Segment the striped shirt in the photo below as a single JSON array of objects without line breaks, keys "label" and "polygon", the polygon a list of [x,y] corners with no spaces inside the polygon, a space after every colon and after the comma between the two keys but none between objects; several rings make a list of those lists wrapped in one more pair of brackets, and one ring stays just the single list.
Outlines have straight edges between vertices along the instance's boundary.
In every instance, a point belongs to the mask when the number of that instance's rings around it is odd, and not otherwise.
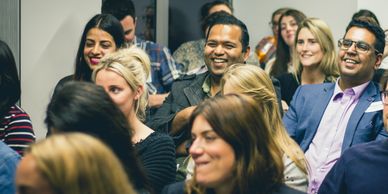
[{"label": "striped shirt", "polygon": [[35,135],[33,131],[32,124],[29,115],[17,105],[13,105],[15,106],[11,106],[7,113],[0,120],[0,140],[2,141],[21,155],[22,155],[25,148],[35,141]]}]

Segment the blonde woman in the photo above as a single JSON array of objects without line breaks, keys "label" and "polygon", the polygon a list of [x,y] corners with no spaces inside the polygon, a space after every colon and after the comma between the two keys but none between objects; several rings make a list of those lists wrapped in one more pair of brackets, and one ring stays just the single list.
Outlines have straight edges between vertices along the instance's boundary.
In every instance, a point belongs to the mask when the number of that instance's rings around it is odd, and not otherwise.
[{"label": "blonde woman", "polygon": [[[317,84],[325,82],[335,82],[337,77],[339,76],[339,71],[337,65],[337,56],[333,36],[329,27],[324,21],[316,18],[308,18],[301,23],[300,26],[296,32],[295,44],[293,45],[292,64],[295,70],[293,73],[284,74],[283,76],[278,77],[281,85],[281,98],[289,105],[296,90],[299,85],[310,84]],[[283,108],[288,107],[283,104]]]},{"label": "blonde woman", "polygon": [[254,65],[236,64],[227,69],[222,79],[223,94],[234,93],[240,93],[248,95],[254,98],[258,102],[262,103],[262,114],[265,119],[269,121],[272,131],[270,138],[272,138],[281,151],[284,165],[284,179],[286,184],[291,187],[304,192],[307,192],[307,166],[303,152],[297,144],[290,138],[285,129],[279,112],[277,100],[274,88],[272,84],[271,80],[265,71]]},{"label": "blonde woman", "polygon": [[102,86],[117,106],[119,107],[126,117],[133,134],[132,141],[144,166],[145,172],[153,188],[158,193],[167,184],[172,183],[175,179],[176,166],[175,157],[175,148],[173,140],[166,134],[154,131],[143,123],[145,119],[147,103],[147,87],[146,83],[150,70],[150,60],[148,56],[143,50],[136,47],[130,47],[130,48],[118,50],[119,51],[107,55],[102,59],[99,65],[94,71],[92,75],[93,81],[98,85]]},{"label": "blonde woman", "polygon": [[121,164],[109,148],[96,139],[85,134],[77,133],[66,133],[68,134],[55,135],[51,136],[47,139],[32,145],[25,153],[25,157],[21,160],[16,173],[16,187],[18,193],[55,194],[84,194],[88,193],[99,194],[134,194],[136,193],[128,179]]}]

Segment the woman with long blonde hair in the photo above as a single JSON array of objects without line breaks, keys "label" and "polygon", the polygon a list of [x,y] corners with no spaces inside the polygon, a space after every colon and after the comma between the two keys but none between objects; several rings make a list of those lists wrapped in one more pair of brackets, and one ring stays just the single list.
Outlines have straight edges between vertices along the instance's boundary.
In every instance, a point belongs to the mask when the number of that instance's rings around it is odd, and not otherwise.
[{"label": "woman with long blonde hair", "polygon": [[307,189],[307,164],[303,152],[297,144],[289,137],[283,124],[279,110],[275,91],[271,80],[264,70],[254,65],[242,64],[235,64],[228,68],[224,74],[221,82],[223,94],[234,93],[238,93],[245,94],[252,97],[262,105],[262,114],[265,119],[270,122],[271,130],[271,136],[268,137],[273,139],[277,146],[281,150],[284,166],[284,179],[286,184],[291,187],[305,192]]}]

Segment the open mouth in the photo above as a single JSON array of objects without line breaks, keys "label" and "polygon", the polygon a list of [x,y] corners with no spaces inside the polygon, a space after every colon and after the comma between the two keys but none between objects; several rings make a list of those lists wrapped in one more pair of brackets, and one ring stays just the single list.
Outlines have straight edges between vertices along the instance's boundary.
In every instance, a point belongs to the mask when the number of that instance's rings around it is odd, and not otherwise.
[{"label": "open mouth", "polygon": [[94,58],[90,58],[90,62],[92,65],[96,65],[100,62],[100,58],[98,58],[92,57]]}]

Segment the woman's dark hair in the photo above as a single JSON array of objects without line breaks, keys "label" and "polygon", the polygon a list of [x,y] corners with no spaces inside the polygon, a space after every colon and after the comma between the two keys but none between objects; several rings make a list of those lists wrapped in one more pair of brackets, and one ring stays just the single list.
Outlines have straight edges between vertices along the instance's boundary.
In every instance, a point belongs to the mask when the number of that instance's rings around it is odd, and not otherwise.
[{"label": "woman's dark hair", "polygon": [[52,98],[47,108],[45,122],[48,129],[51,133],[64,132],[82,132],[96,137],[105,143],[116,155],[122,163],[128,175],[129,180],[132,182],[136,189],[149,189],[145,175],[136,156],[131,140],[132,136],[127,120],[119,108],[114,103],[102,87],[86,82],[72,81],[65,84],[62,89],[57,92]]},{"label": "woman's dark hair", "polygon": [[280,75],[288,72],[289,62],[291,61],[291,57],[290,48],[286,43],[282,36],[281,35],[281,30],[282,30],[281,26],[281,22],[284,16],[292,16],[295,20],[298,25],[306,18],[305,14],[297,10],[293,9],[289,9],[280,17],[278,25],[278,36],[276,54],[276,58],[273,65],[271,70],[270,73],[271,76],[280,76]]},{"label": "woman's dark hair", "polygon": [[84,29],[78,49],[76,57],[75,66],[75,71],[73,79],[78,80],[91,81],[91,75],[92,71],[86,62],[84,58],[83,52],[85,45],[87,34],[92,28],[97,28],[102,30],[108,33],[112,36],[117,49],[123,46],[124,40],[124,31],[119,20],[112,15],[108,14],[98,14],[89,20]]},{"label": "woman's dark hair", "polygon": [[12,106],[20,99],[21,91],[20,81],[18,77],[18,74],[15,60],[11,50],[7,44],[4,41],[0,40],[0,118],[6,113],[8,109]]}]

